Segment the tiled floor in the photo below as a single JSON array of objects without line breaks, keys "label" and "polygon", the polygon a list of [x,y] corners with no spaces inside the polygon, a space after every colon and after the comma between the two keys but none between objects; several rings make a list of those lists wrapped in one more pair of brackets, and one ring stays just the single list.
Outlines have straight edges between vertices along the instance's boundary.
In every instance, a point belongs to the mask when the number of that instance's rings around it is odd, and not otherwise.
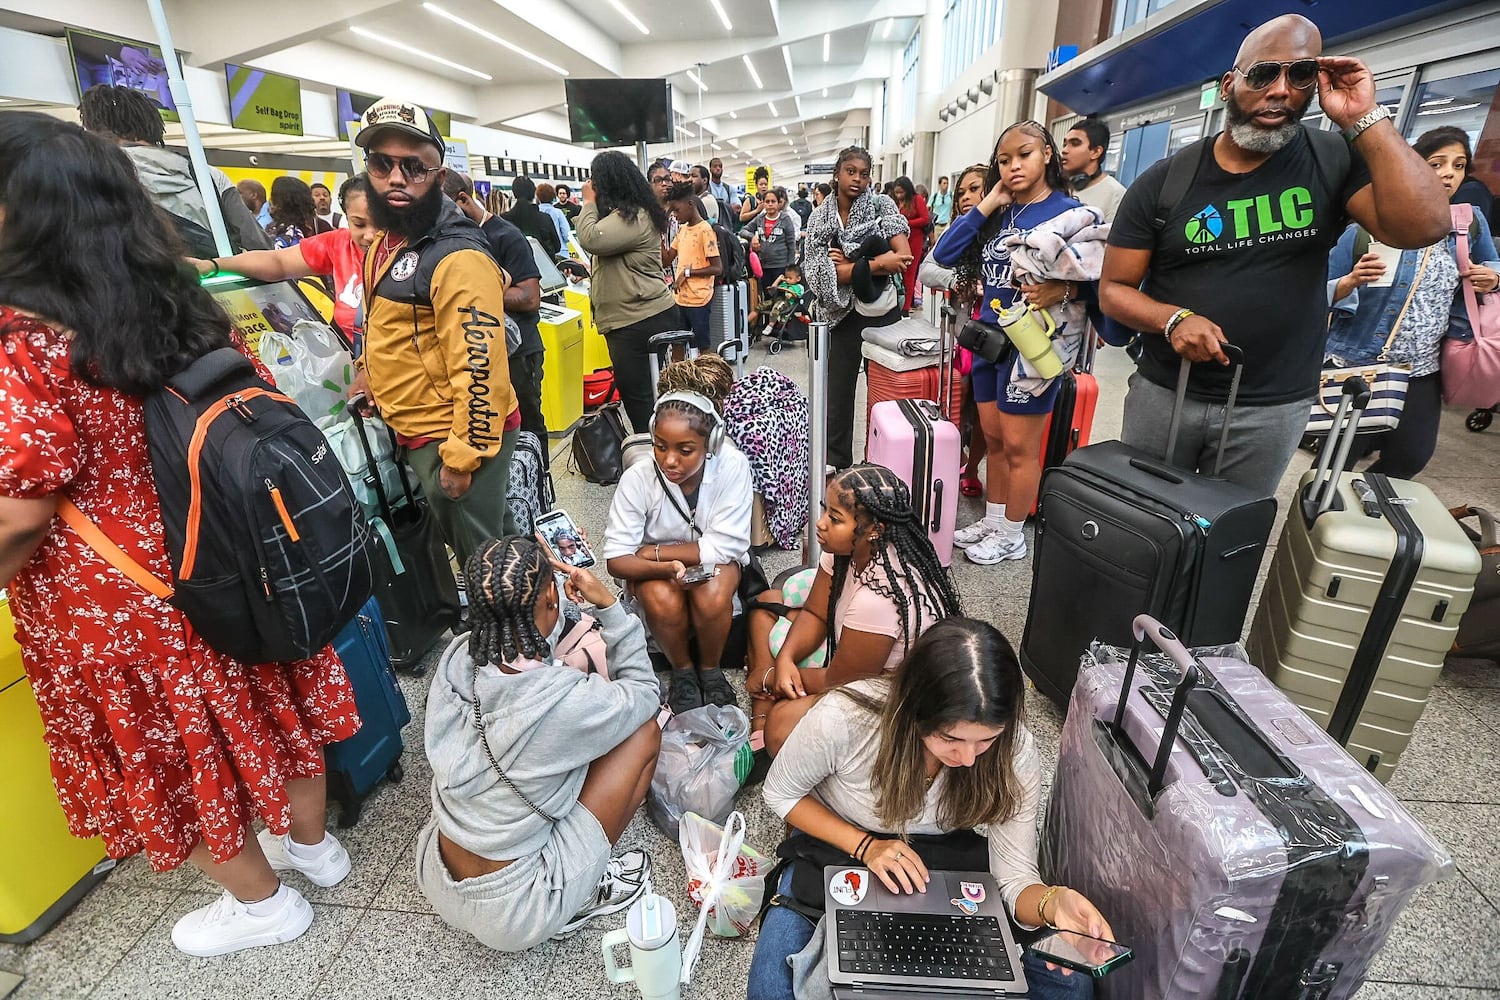
[{"label": "tiled floor", "polygon": [[[413,712],[405,759],[406,779],[375,794],[357,828],[340,832],[355,859],[354,872],[341,886],[326,890],[295,882],[313,900],[318,917],[310,933],[291,945],[209,960],[184,957],[169,942],[170,927],[178,915],[211,899],[209,884],[188,869],[158,876],[136,858],[125,862],[48,935],[28,946],[0,946],[0,968],[26,976],[16,998],[310,998],[431,997],[446,1000],[542,997],[559,1000],[629,997],[633,991],[609,984],[602,973],[599,937],[623,921],[619,916],[518,957],[493,953],[445,927],[425,903],[413,880],[412,839],[427,815],[430,772],[421,749],[426,680],[407,676],[402,682]],[[1458,875],[1428,891],[1408,910],[1360,997],[1364,1000],[1473,1000],[1500,995],[1500,665],[1461,661],[1449,665],[1391,786],[1456,857]],[[1461,412],[1447,414],[1438,451],[1424,479],[1449,505],[1467,501],[1500,511],[1500,427],[1480,435],[1464,431]],[[1030,568],[1025,562],[978,568],[959,559],[954,570],[969,613],[991,620],[1017,641],[1025,618]],[[687,997],[740,999],[752,949],[750,942],[710,939]],[[684,871],[678,849],[639,816],[626,835],[627,846],[644,845],[654,857],[658,886],[680,897]],[[610,492],[564,472],[557,462],[559,500],[583,526],[602,526]],[[1096,440],[1117,436],[1128,362],[1116,351],[1101,359],[1102,401],[1095,428]],[[766,851],[775,846],[781,827],[753,791],[741,797],[752,842]],[[1048,702],[1032,694],[1027,707],[1049,770],[1053,763],[1061,718]],[[772,363],[799,378],[806,376],[805,355],[791,348]],[[772,574],[793,564],[792,553],[771,553],[765,560]],[[1302,455],[1282,486],[1283,507],[1306,463]],[[758,348],[750,363],[768,361]]]}]

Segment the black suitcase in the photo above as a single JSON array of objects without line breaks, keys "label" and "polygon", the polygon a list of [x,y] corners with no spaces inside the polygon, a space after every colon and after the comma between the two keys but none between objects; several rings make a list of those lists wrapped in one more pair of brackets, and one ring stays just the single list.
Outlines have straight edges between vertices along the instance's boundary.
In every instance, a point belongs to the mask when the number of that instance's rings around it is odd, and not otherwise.
[{"label": "black suitcase", "polygon": [[[1066,705],[1082,657],[1093,638],[1119,647],[1131,644],[1133,619],[1144,610],[1195,647],[1238,642],[1276,512],[1276,500],[1218,478],[1185,471],[1116,440],[1078,449],[1044,477],[1036,533],[1031,599],[1020,654],[1021,665],[1040,690],[1059,705]],[[1190,368],[1183,362],[1166,453],[1172,455]],[[1231,417],[1240,378],[1239,352],[1234,349],[1235,369],[1228,400]],[[1219,454],[1227,437],[1228,416]]]},{"label": "black suitcase", "polygon": [[[396,460],[404,497],[393,506],[378,477],[368,470],[367,481],[376,493],[381,514],[370,522],[377,543],[371,546],[374,593],[384,617],[391,661],[398,670],[418,671],[427,652],[462,619],[462,609],[457,584],[444,538],[425,498],[416,495],[410,481],[412,473],[396,447]],[[366,454],[367,470],[377,467],[359,416],[355,413],[358,435]]]}]

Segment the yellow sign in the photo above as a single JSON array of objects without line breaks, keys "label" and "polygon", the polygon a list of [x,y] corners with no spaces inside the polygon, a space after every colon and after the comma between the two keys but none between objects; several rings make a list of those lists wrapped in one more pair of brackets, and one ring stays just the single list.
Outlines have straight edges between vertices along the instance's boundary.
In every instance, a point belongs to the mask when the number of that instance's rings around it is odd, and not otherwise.
[{"label": "yellow sign", "polygon": [[303,319],[322,322],[327,321],[310,308],[307,302],[284,282],[246,288],[213,290],[213,297],[228,314],[236,330],[243,338],[252,353],[258,354],[260,341],[263,334],[271,330],[290,335],[295,322]]},{"label": "yellow sign", "polygon": [[755,175],[757,171],[764,170],[766,173],[768,184],[768,188],[775,185],[769,166],[747,166],[745,175],[746,191],[750,194],[754,194],[757,190],[756,186]]},{"label": "yellow sign", "polygon": [[321,183],[328,187],[336,196],[340,184],[347,178],[347,174],[329,171],[283,170],[264,168],[236,167],[221,167],[220,169],[235,183],[244,180],[254,180],[260,182],[268,192],[275,179],[282,176],[290,176],[298,178],[309,184]]}]

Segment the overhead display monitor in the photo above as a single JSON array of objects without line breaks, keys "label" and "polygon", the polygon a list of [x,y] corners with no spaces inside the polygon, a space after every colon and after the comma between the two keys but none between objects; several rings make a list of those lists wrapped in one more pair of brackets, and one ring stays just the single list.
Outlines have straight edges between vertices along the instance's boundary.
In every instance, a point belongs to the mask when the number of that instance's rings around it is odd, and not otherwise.
[{"label": "overhead display monitor", "polygon": [[564,82],[572,142],[602,147],[667,142],[673,139],[670,84],[665,79],[582,79],[569,77]]},{"label": "overhead display monitor", "polygon": [[165,121],[177,122],[179,118],[170,90],[168,73],[160,46],[130,39],[71,28],[66,28],[65,32],[80,94],[99,84],[122,86],[145,93],[159,109]]},{"label": "overhead display monitor", "polygon": [[288,135],[303,136],[301,87],[299,79],[226,62],[225,67],[231,123],[235,128]]},{"label": "overhead display monitor", "polygon": [[345,139],[351,138],[348,132],[348,124],[359,120],[365,111],[380,98],[337,88],[336,93],[336,107],[339,137]]}]

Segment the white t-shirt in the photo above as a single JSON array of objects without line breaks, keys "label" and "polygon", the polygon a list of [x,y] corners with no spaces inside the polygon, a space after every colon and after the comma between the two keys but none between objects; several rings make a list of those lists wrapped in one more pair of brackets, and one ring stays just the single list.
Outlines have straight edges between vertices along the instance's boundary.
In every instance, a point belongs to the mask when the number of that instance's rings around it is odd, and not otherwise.
[{"label": "white t-shirt", "polygon": [[[754,486],[750,465],[745,455],[727,440],[718,453],[708,458],[692,521],[703,533],[698,536],[681,511],[690,511],[679,486],[657,476],[655,460],[643,461],[626,470],[619,481],[608,515],[603,551],[604,560],[636,553],[641,545],[697,542],[702,565],[748,563]],[[678,506],[667,497],[669,489]]]},{"label": "white t-shirt", "polygon": [[[879,719],[840,694],[830,693],[822,697],[795,727],[773,762],[763,787],[763,798],[772,810],[784,818],[808,794],[846,821],[868,832],[887,832],[878,816],[872,778],[878,749]],[[988,838],[990,871],[1013,918],[1017,897],[1027,886],[1042,883],[1037,864],[1038,841],[1037,827],[1041,770],[1033,736],[1023,725],[1017,734],[1013,766],[1020,783],[1021,801],[1014,817],[980,831]],[[922,815],[907,825],[906,834],[946,834],[937,819],[940,795],[948,771],[945,767],[929,789]],[[881,699],[886,684],[868,679],[852,682],[847,688]],[[1034,926],[1017,917],[1017,923],[1026,928]]]},{"label": "white t-shirt", "polygon": [[1098,208],[1103,215],[1105,222],[1112,222],[1127,188],[1111,175],[1105,173],[1101,178],[1087,187],[1075,192],[1073,196],[1082,203]]}]

